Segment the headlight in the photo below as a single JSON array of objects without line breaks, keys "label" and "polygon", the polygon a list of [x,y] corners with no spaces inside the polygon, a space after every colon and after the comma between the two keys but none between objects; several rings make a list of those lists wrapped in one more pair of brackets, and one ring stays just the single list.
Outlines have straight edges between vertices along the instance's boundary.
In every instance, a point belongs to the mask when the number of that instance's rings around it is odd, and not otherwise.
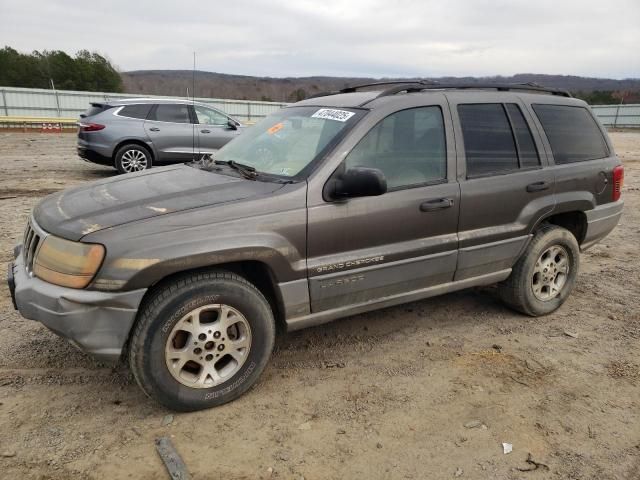
[{"label": "headlight", "polygon": [[102,245],[70,241],[50,235],[46,237],[44,241],[38,250],[34,261],[33,272],[35,276],[43,280],[57,285],[74,288],[84,288],[89,284],[97,272],[105,256],[105,249]]}]

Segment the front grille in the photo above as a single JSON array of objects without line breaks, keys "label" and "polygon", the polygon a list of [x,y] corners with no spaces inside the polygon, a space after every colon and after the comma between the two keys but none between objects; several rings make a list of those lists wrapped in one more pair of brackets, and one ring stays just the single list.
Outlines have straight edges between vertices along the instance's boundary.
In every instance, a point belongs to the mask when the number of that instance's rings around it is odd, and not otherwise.
[{"label": "front grille", "polygon": [[25,267],[27,272],[30,276],[33,274],[33,265],[37,249],[41,241],[41,237],[35,230],[29,220],[25,234],[23,244],[23,254],[25,263]]}]

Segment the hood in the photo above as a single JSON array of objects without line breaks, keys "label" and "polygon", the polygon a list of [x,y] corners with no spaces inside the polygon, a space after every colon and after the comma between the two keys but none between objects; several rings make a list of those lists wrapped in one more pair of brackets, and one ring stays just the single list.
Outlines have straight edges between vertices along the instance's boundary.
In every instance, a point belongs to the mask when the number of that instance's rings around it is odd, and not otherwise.
[{"label": "hood", "polygon": [[282,184],[248,180],[201,170],[184,165],[153,169],[135,174],[123,175],[62,191],[44,198],[34,209],[34,218],[37,224],[47,232],[72,240],[78,240],[85,235],[110,227],[190,209],[211,205],[222,204],[268,194],[281,188]]}]

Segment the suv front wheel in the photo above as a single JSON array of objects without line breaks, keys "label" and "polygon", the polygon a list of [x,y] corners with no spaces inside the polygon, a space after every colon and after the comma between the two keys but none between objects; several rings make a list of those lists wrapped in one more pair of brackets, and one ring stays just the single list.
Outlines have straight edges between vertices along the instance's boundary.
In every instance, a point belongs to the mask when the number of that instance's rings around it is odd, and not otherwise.
[{"label": "suv front wheel", "polygon": [[579,247],[576,239],[570,231],[558,226],[547,224],[538,229],[525,251],[514,266],[510,277],[499,285],[499,293],[505,303],[516,310],[531,316],[539,316],[548,314],[559,308],[566,300],[573,290],[580,262]]},{"label": "suv front wheel", "polygon": [[275,322],[269,303],[258,289],[242,277],[226,271],[215,271],[179,277],[158,290],[145,303],[133,333],[129,347],[129,365],[138,383],[146,394],[173,410],[190,411],[217,406],[235,399],[250,388],[258,379],[270,356],[275,341]]}]

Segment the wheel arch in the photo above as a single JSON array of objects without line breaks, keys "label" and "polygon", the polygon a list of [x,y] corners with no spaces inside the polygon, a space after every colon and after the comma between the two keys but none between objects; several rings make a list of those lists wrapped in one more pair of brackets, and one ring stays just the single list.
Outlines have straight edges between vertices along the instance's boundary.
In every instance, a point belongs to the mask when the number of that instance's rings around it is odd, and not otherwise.
[{"label": "wheel arch", "polygon": [[553,213],[543,218],[535,227],[533,231],[537,231],[542,224],[552,224],[566,229],[572,233],[580,246],[585,239],[587,228],[587,218],[585,212],[581,210],[571,210],[567,211]]},{"label": "wheel arch", "polygon": [[156,161],[156,156],[154,151],[151,145],[143,140],[135,138],[130,138],[123,140],[119,141],[117,145],[115,146],[113,151],[112,158],[113,166],[115,167],[116,156],[119,150],[124,146],[130,144],[134,144],[143,147],[150,152],[152,164]]},{"label": "wheel arch", "polygon": [[149,287],[140,304],[138,312],[142,312],[146,304],[153,295],[170,283],[179,281],[181,277],[217,270],[222,270],[237,274],[251,283],[262,293],[269,303],[275,318],[277,327],[279,331],[286,329],[284,301],[273,270],[267,263],[257,260],[243,260],[241,261],[228,262],[193,268],[188,268],[170,273],[157,280]]}]

